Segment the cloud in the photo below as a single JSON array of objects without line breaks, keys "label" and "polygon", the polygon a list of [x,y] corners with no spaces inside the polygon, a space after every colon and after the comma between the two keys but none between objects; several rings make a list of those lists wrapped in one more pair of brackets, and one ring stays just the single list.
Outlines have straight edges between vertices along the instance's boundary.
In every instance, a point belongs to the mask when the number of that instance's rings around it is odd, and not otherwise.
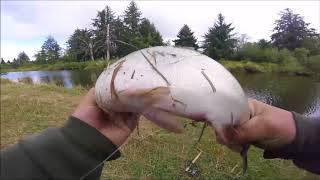
[{"label": "cloud", "polygon": [[[142,12],[143,17],[149,18],[155,25],[165,39],[174,39],[183,24],[188,24],[195,33],[199,41],[202,40],[202,36],[206,33],[209,27],[212,27],[218,13],[222,13],[226,17],[226,21],[232,23],[235,28],[235,32],[239,34],[245,33],[250,37],[252,41],[263,38],[269,39],[274,23],[275,19],[279,18],[278,12],[288,7],[293,9],[294,13],[298,13],[305,17],[305,21],[311,23],[311,26],[319,30],[320,22],[319,1],[219,1],[137,1],[138,6]],[[31,49],[40,49],[41,44],[33,42],[37,40],[42,40],[48,35],[54,36],[58,41],[60,45],[64,47],[67,39],[73,32],[77,28],[81,28],[90,27],[93,18],[95,18],[97,11],[103,9],[106,5],[110,6],[116,15],[122,15],[130,1],[1,1],[1,46],[5,46],[9,53],[4,53],[1,47],[1,56],[5,54],[7,58],[12,59],[19,52],[13,53],[16,48],[14,44],[18,47],[28,49],[32,55],[37,51],[31,53]],[[8,50],[9,45],[5,44],[10,41],[10,50]]]},{"label": "cloud", "polygon": [[31,60],[35,59],[34,58],[33,55],[38,51],[42,44],[42,41],[36,41],[32,43],[28,43],[26,44],[22,43],[18,43],[14,41],[2,40],[1,41],[1,57],[3,57],[5,61],[11,60],[9,61],[11,61],[18,56],[19,53],[23,51],[28,55]]}]

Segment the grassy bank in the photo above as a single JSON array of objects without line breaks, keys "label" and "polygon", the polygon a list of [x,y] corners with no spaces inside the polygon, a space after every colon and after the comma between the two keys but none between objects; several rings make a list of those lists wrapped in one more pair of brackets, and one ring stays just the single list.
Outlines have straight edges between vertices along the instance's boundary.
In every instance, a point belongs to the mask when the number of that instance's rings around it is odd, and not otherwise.
[{"label": "grassy bank", "polygon": [[303,66],[295,64],[293,66],[292,64],[286,65],[281,65],[273,63],[257,63],[250,61],[227,61],[224,60],[219,62],[230,71],[232,72],[236,72],[257,73],[282,73],[292,75],[300,75],[309,76],[315,74],[315,73]]},{"label": "grassy bank", "polygon": [[[283,73],[293,75],[304,75],[309,76],[315,73],[303,66],[293,64],[295,65],[281,65],[273,63],[257,63],[249,61],[229,61],[223,60],[219,62],[224,65],[226,68],[232,72],[260,73]],[[107,62],[103,60],[97,60],[99,61],[75,62],[61,62],[53,64],[27,64],[14,68],[10,65],[1,65],[1,72],[25,71],[38,70],[81,70],[102,69],[107,66]],[[117,61],[115,60],[111,60],[110,63]]]},{"label": "grassy bank", "polygon": [[[170,133],[160,129],[146,120],[142,119],[140,126],[140,137],[135,131],[129,140],[127,145],[122,149],[122,157],[118,160],[107,163],[102,174],[103,179],[186,179],[190,178],[184,172],[186,160],[192,160],[199,151],[191,147],[197,139],[201,129],[201,126],[194,127],[188,124],[184,133],[177,135]],[[47,127],[60,126],[64,124],[66,118],[72,111],[79,102],[87,90],[80,87],[68,89],[51,85],[34,85],[19,83],[14,83],[1,79],[1,149],[17,142],[19,139],[31,134],[40,132]],[[290,161],[278,160],[266,160],[262,158],[262,151],[252,147],[249,152],[249,170],[246,176],[241,176],[241,159],[239,155],[217,144],[210,130],[207,129],[198,147],[204,152],[197,161],[197,165],[200,170],[200,176],[196,179],[307,179],[315,179],[316,176],[299,169],[294,166]],[[185,123],[189,122],[181,119]]]},{"label": "grassy bank", "polygon": [[[101,69],[105,68],[107,66],[108,62],[104,60],[98,60],[96,61],[76,62],[60,62],[52,64],[24,64],[17,67],[13,67],[12,65],[1,65],[0,67],[1,72],[7,72],[24,71],[28,71],[47,70],[84,70]],[[112,63],[116,60],[110,60],[109,63]]]}]

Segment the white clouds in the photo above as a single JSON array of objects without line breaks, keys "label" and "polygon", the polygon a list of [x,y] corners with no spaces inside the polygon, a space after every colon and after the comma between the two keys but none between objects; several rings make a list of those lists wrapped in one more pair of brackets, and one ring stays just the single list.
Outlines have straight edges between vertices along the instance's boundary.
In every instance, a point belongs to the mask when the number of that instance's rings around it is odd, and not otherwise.
[{"label": "white clouds", "polygon": [[23,23],[17,22],[12,16],[4,14],[5,15],[1,15],[1,23],[4,25],[1,25],[1,36],[3,40],[17,39],[24,40],[28,40],[33,38],[39,36],[39,32],[33,24]]},{"label": "white clouds", "polygon": [[[245,33],[253,40],[264,38],[269,39],[275,21],[278,17],[278,13],[285,8],[289,7],[296,13],[298,13],[305,17],[305,21],[311,23],[311,26],[319,30],[320,22],[319,1],[138,1],[137,3],[144,17],[148,18],[153,22],[165,39],[173,39],[176,35],[183,24],[188,24],[195,33],[199,40],[213,24],[217,14],[221,12],[226,18],[227,22],[232,22],[235,27],[235,32],[240,34]],[[41,44],[37,47],[32,47],[35,45],[27,42],[33,42],[37,39],[42,39],[49,34],[55,37],[62,46],[76,28],[81,28],[90,27],[91,19],[95,18],[97,11],[108,5],[115,11],[116,15],[121,15],[130,1],[1,1],[2,10],[1,13],[1,47],[7,46],[7,52],[13,53],[15,49],[14,42],[16,42],[18,48],[23,47],[26,49],[40,49]],[[9,57],[15,57],[18,52],[12,54],[4,53]],[[3,40],[8,40],[12,43],[9,47]],[[1,48],[1,56],[4,57],[3,48]],[[24,42],[22,47],[20,41]]]},{"label": "white clouds", "polygon": [[34,59],[33,55],[38,51],[42,44],[41,43],[43,42],[39,41],[39,43],[25,44],[21,44],[14,42],[16,41],[1,40],[1,57],[3,57],[5,61],[10,60],[10,61],[17,57],[20,52],[24,51],[29,57],[32,61]]}]

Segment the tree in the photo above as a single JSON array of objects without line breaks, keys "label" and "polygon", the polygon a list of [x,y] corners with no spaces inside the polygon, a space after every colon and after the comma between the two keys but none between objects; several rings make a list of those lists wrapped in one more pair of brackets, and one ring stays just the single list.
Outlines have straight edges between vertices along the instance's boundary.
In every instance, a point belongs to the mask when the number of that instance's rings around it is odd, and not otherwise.
[{"label": "tree", "polygon": [[182,27],[177,35],[177,39],[173,40],[174,44],[175,42],[175,46],[193,47],[193,48],[197,50],[200,47],[197,44],[197,40],[193,34],[194,34],[188,26],[189,25],[184,24],[184,26]]},{"label": "tree", "polygon": [[260,39],[257,44],[260,49],[262,49],[271,48],[272,46],[271,47],[271,42],[264,39]]},{"label": "tree", "polygon": [[17,59],[16,60],[18,64],[21,64],[29,62],[30,60],[27,54],[23,51],[24,52],[20,52],[18,55]]},{"label": "tree", "polygon": [[102,56],[105,59],[110,57],[110,53],[114,53],[116,49],[116,46],[114,40],[117,39],[115,32],[116,26],[115,21],[114,14],[110,7],[106,6],[102,11],[98,11],[98,13],[95,19],[92,20],[94,21],[92,24],[95,28],[94,32],[96,36],[97,47],[99,48],[98,55],[98,56]]},{"label": "tree", "polygon": [[97,43],[95,42],[94,35],[92,31],[87,29],[76,29],[75,31],[70,37],[67,42],[68,46],[67,54],[70,55],[76,59],[78,60],[82,59],[83,60],[89,59],[94,60],[94,54],[96,51],[96,45]]},{"label": "tree", "polygon": [[140,23],[141,17],[141,13],[136,4],[134,1],[131,1],[129,5],[125,11],[124,16],[124,23],[127,28],[128,29],[130,33],[135,34],[138,32],[138,27]]},{"label": "tree", "polygon": [[128,45],[124,44],[119,42],[119,40],[125,42],[129,42],[130,37],[127,34],[126,28],[122,19],[121,19],[119,15],[115,20],[114,24],[113,28],[112,26],[114,32],[115,38],[114,42],[115,46],[115,56],[120,57],[121,57],[128,54],[128,53],[132,51],[132,47],[128,47]]},{"label": "tree", "polygon": [[36,59],[36,61],[48,63],[58,61],[60,57],[60,53],[61,49],[59,45],[55,39],[51,36],[48,36],[47,38],[41,47],[41,50],[35,55]]},{"label": "tree", "polygon": [[119,42],[118,44],[122,44],[121,55],[125,55],[130,53],[136,50],[137,49],[133,47],[142,48],[146,46],[143,43],[143,41],[139,31],[139,27],[141,20],[141,13],[136,4],[134,1],[131,1],[124,13],[123,18],[123,25],[124,31],[122,35],[120,40],[123,42],[130,44],[131,46]]},{"label": "tree", "polygon": [[316,55],[320,55],[320,35],[317,35],[317,36],[305,38],[302,43],[302,47],[307,49],[311,52],[310,53],[311,56]]},{"label": "tree", "polygon": [[163,41],[162,37],[158,31],[156,29],[153,23],[151,23],[148,19],[144,18],[141,22],[139,26],[139,32],[141,37],[142,43],[143,41],[143,46],[147,47],[152,46],[158,46],[163,45]]},{"label": "tree", "polygon": [[234,38],[234,34],[231,34],[235,27],[231,27],[233,23],[227,24],[224,19],[224,16],[220,13],[216,22],[215,22],[213,27],[210,27],[208,32],[204,36],[203,49],[204,47],[204,53],[210,57],[216,59],[226,58],[230,57],[233,53],[236,43],[236,39]]},{"label": "tree", "polygon": [[13,68],[15,68],[19,67],[20,63],[20,62],[15,58],[13,59],[11,64]]},{"label": "tree", "polygon": [[243,47],[247,42],[248,44],[249,36],[246,34],[240,34],[237,38],[236,45],[236,49],[237,51]]},{"label": "tree", "polygon": [[274,33],[271,36],[272,44],[281,49],[282,48],[286,48],[290,50],[301,47],[303,40],[308,37],[312,37],[316,35],[315,29],[311,28],[308,28],[308,27],[310,23],[306,23],[303,18],[303,17],[298,14],[294,14],[292,10],[288,8],[286,8],[286,9],[280,12],[280,19],[276,20],[275,23],[276,25],[273,30]]},{"label": "tree", "polygon": [[46,55],[44,50],[43,49],[39,51],[33,56],[35,57],[35,61],[38,63],[47,63],[47,60]]},{"label": "tree", "polygon": [[1,60],[1,64],[6,64],[6,63],[2,57]]},{"label": "tree", "polygon": [[304,48],[296,48],[294,51],[294,55],[301,64],[306,64],[308,59],[308,56],[310,52],[308,49]]}]

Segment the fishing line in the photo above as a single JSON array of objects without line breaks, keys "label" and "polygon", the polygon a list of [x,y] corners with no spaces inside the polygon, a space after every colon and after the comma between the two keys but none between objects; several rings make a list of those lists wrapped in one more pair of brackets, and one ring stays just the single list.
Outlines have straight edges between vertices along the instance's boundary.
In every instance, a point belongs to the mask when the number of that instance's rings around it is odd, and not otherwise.
[{"label": "fishing line", "polygon": [[85,178],[93,172],[99,167],[112,157],[115,153],[119,151],[119,149],[126,143],[124,143],[121,145],[114,151],[106,158],[92,169],[85,174],[79,178],[79,180],[83,180]]}]

